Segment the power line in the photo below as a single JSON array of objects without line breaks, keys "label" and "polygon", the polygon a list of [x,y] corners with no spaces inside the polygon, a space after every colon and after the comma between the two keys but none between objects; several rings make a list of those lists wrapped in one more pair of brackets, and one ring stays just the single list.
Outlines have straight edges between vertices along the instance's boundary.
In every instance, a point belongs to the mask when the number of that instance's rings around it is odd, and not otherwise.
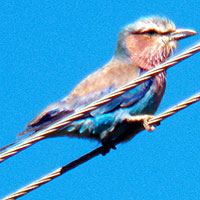
[{"label": "power line", "polygon": [[[81,157],[58,169],[38,180],[21,189],[14,193],[4,198],[3,200],[11,200],[16,199],[22,196],[23,196],[33,190],[36,189],[46,183],[47,183],[69,171],[82,164],[97,156],[103,152],[104,150],[104,146],[102,146]],[[161,122],[163,120],[167,118],[181,110],[186,108],[190,105],[196,102],[200,101],[200,93],[199,93],[177,105],[158,115],[154,117],[148,121],[148,125],[154,125]],[[120,142],[117,141],[113,141],[112,145],[116,145]]]}]

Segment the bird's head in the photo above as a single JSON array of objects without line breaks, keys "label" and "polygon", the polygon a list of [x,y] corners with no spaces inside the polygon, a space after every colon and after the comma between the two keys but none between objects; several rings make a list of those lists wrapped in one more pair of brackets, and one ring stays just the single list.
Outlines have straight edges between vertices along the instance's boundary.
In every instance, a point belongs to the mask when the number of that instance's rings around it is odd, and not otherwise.
[{"label": "bird's head", "polygon": [[169,19],[157,17],[150,17],[141,19],[134,23],[127,26],[120,32],[115,53],[115,57],[122,59],[126,59],[133,64],[145,70],[150,70],[155,66],[163,62],[170,57],[171,52],[177,47],[177,42],[182,39],[197,34],[195,31],[187,29],[179,29],[175,27],[175,26]]}]

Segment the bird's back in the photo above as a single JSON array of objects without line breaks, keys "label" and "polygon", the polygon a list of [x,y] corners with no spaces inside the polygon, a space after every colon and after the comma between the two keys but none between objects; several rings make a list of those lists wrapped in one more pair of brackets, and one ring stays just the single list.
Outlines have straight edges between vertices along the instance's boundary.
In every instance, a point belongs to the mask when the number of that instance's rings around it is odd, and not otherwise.
[{"label": "bird's back", "polygon": [[77,85],[73,91],[66,97],[60,101],[52,104],[45,109],[40,113],[31,121],[27,125],[28,129],[24,131],[21,135],[30,131],[36,130],[40,130],[44,126],[48,125],[72,113],[77,109],[81,107],[89,105],[92,102],[115,90],[121,86],[133,80],[140,75],[140,71],[138,67],[123,61],[116,59],[112,59],[109,63],[95,72],[90,75]]}]

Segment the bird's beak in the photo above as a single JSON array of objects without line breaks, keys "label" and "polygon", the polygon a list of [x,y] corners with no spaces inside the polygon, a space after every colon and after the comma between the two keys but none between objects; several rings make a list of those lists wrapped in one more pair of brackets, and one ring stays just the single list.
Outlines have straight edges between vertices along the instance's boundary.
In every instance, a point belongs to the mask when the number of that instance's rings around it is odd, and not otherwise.
[{"label": "bird's beak", "polygon": [[188,29],[176,29],[176,31],[172,33],[171,34],[171,39],[176,40],[180,40],[191,36],[199,34],[196,32],[196,31]]}]

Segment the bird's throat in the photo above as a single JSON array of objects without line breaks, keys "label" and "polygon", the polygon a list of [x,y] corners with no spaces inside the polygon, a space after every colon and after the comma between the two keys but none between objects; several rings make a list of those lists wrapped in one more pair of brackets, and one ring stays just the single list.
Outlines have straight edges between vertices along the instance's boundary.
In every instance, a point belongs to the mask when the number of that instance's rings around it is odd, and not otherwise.
[{"label": "bird's throat", "polygon": [[139,37],[127,37],[126,40],[126,49],[128,52],[130,61],[132,64],[137,66],[147,71],[164,62],[168,59],[171,53],[171,48],[166,44],[162,42],[157,42],[154,40],[147,38],[141,38],[141,36],[137,36]]}]

